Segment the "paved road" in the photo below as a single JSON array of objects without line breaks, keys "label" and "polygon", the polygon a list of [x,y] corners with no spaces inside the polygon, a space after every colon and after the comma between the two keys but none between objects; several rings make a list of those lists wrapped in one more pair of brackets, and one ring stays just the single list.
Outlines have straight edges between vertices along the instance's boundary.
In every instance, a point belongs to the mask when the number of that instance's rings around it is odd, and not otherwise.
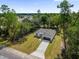
[{"label": "paved road", "polygon": [[42,59],[45,59],[44,54],[46,50],[47,46],[48,48],[49,42],[50,41],[44,40],[43,40],[35,52],[34,52],[30,55],[36,56]]},{"label": "paved road", "polygon": [[4,49],[0,50],[0,59],[39,59],[37,57],[31,56],[21,52],[11,48],[2,48]]}]

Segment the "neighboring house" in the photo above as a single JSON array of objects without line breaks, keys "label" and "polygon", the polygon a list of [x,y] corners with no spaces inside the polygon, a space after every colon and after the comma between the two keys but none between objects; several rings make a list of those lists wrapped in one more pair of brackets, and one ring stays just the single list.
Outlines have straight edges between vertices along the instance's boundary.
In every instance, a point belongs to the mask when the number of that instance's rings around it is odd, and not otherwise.
[{"label": "neighboring house", "polygon": [[28,20],[32,20],[33,19],[33,15],[37,15],[34,13],[35,14],[31,13],[17,13],[18,19],[20,21],[21,21],[27,18]]},{"label": "neighboring house", "polygon": [[56,30],[48,29],[40,29],[35,32],[35,36],[40,38],[44,40],[49,40],[51,43],[56,33]]}]

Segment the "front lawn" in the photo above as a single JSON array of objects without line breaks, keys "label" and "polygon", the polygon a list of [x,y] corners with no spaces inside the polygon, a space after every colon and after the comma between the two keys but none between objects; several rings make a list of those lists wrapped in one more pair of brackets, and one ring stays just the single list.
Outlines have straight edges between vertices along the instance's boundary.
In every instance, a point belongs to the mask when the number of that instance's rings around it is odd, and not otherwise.
[{"label": "front lawn", "polygon": [[11,45],[11,47],[18,50],[29,54],[36,50],[36,49],[39,45],[41,41],[37,38],[34,37],[34,33],[31,34],[27,35],[26,34],[25,39],[26,39],[23,43],[14,45]]},{"label": "front lawn", "polygon": [[45,53],[45,59],[54,59],[58,56],[57,55],[61,53],[60,47],[61,45],[62,40],[61,35],[56,35],[55,38],[54,38],[52,43],[50,43]]}]

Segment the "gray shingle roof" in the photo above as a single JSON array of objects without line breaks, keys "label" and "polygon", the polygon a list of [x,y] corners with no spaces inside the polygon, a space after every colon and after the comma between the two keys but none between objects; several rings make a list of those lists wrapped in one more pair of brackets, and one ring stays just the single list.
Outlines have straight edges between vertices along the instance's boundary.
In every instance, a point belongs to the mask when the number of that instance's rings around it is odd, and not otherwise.
[{"label": "gray shingle roof", "polygon": [[48,29],[40,29],[35,32],[37,33],[39,33],[37,34],[42,33],[42,37],[47,37],[51,39],[52,40],[56,33],[56,30]]}]

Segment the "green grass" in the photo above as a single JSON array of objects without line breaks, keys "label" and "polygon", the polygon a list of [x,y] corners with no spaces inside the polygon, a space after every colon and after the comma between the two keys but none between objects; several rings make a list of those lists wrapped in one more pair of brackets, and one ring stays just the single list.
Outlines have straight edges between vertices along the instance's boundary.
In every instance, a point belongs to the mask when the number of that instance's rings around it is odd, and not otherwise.
[{"label": "green grass", "polygon": [[0,40],[0,42],[3,42],[4,41],[1,37]]},{"label": "green grass", "polygon": [[57,55],[61,53],[61,52],[60,48],[62,39],[60,35],[56,35],[52,43],[50,43],[45,53],[45,58],[48,59],[54,59],[58,56]]},{"label": "green grass", "polygon": [[[34,37],[34,33],[27,35],[23,38],[25,38],[25,41],[23,43],[19,43],[14,45],[9,46],[15,49],[23,52],[29,54],[36,50],[41,42],[40,40],[39,42],[39,39]],[[62,40],[62,35],[60,34],[61,35],[56,35],[54,39],[53,38],[53,42],[49,44],[46,50],[45,55],[45,59],[54,59],[58,56],[57,55],[61,53],[61,50],[60,49],[61,43],[63,39]],[[0,44],[4,44],[6,41],[1,42],[3,41],[1,39]]]},{"label": "green grass", "polygon": [[31,34],[24,37],[26,40],[27,41],[22,42],[24,43],[13,45],[11,45],[11,47],[18,50],[29,54],[36,50],[36,49],[39,45],[41,41],[38,41],[40,40],[34,37],[34,33]]},{"label": "green grass", "polygon": [[0,39],[0,45],[3,45],[7,43],[9,41],[7,40]]}]

